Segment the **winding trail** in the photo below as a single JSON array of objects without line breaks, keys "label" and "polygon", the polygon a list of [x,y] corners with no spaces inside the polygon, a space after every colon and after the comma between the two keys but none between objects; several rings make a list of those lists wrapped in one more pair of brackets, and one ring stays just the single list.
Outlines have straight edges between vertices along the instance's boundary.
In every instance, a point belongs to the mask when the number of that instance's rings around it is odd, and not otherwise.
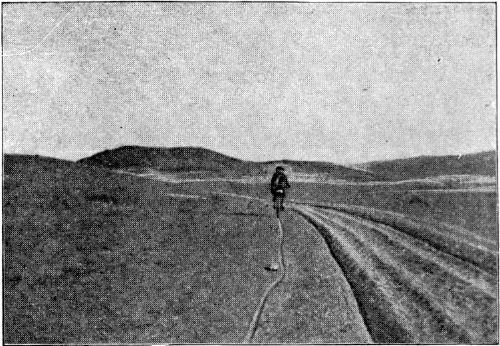
[{"label": "winding trail", "polygon": [[[280,218],[276,218],[278,229],[278,240],[279,248],[278,246],[279,268],[279,274],[269,287],[263,293],[254,313],[247,332],[243,342],[247,344],[252,342],[252,340],[258,327],[258,323],[266,302],[270,294],[283,280],[285,276],[285,271],[286,267],[284,259],[284,253],[283,249],[284,243],[284,237],[282,225]],[[173,198],[205,199],[207,198],[199,195],[192,195],[171,193],[167,195]],[[253,200],[257,200],[266,204],[270,204],[269,202],[258,198],[230,193],[218,193],[221,195],[225,195],[233,197]]]},{"label": "winding trail", "polygon": [[[341,268],[354,295],[363,319],[373,341],[377,343],[456,343],[465,344],[498,343],[498,255],[496,242],[477,235],[470,231],[444,223],[421,220],[407,215],[361,206],[338,204],[320,204],[313,202],[291,200],[291,207],[320,233],[330,249],[331,254]],[[258,326],[259,319],[269,294],[284,279],[283,240],[282,224],[278,218],[280,249],[280,274],[264,293],[254,314],[244,341],[250,343]],[[269,205],[268,201],[259,198],[228,193],[217,193],[223,195],[259,201]]]},{"label": "winding trail", "polygon": [[285,265],[283,253],[283,247],[284,239],[281,221],[278,217],[277,220],[279,233],[278,237],[279,247],[279,275],[271,285],[266,289],[261,298],[259,304],[256,309],[251,322],[249,326],[248,331],[244,339],[243,343],[251,343],[254,335],[257,329],[259,319],[269,295],[276,286],[281,283],[285,276]]}]

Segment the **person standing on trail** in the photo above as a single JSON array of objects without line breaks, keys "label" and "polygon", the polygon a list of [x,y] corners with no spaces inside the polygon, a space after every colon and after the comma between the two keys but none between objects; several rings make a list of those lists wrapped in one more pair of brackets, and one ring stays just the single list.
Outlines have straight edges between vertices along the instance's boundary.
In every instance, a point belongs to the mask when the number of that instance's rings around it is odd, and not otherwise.
[{"label": "person standing on trail", "polygon": [[284,211],[283,201],[285,197],[285,190],[291,187],[285,174],[285,169],[279,165],[276,170],[271,179],[271,192],[273,195],[273,203],[277,203],[276,202],[278,196],[278,202],[280,203],[279,208]]}]

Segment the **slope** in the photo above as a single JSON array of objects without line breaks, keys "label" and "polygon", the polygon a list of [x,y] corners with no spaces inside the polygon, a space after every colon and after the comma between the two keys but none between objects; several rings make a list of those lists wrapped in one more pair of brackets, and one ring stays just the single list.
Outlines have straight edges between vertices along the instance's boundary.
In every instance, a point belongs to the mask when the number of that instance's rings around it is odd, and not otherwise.
[{"label": "slope", "polygon": [[184,147],[164,148],[154,147],[125,146],[104,151],[78,161],[88,165],[103,166],[108,168],[140,172],[151,170],[168,173],[204,172],[204,176],[231,177],[248,175],[257,176],[266,176],[272,173],[277,165],[283,165],[292,174],[323,174],[332,179],[341,179],[353,181],[370,181],[383,178],[377,177],[371,173],[326,162],[280,160],[263,162],[244,161],[203,148],[197,147]]},{"label": "slope", "polygon": [[496,163],[497,155],[496,151],[489,151],[480,153],[461,155],[435,156],[422,156],[404,159],[400,159],[388,161],[379,161],[356,165],[358,168],[367,170],[376,175],[385,177],[390,180],[401,180],[431,177],[449,175],[471,175],[496,176]]},{"label": "slope", "polygon": [[113,169],[119,169],[138,170],[151,169],[164,172],[208,171],[217,173],[230,174],[236,172],[242,173],[248,170],[249,164],[237,159],[207,149],[195,147],[180,147],[168,148],[152,147],[130,146],[124,146],[118,148],[104,151],[78,161],[83,164],[102,166]]}]

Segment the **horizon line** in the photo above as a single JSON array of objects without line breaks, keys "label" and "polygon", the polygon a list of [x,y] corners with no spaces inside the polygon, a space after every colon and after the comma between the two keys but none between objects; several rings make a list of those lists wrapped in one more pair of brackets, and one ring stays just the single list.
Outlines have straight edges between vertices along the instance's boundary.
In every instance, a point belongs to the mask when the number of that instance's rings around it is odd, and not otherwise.
[{"label": "horizon line", "polygon": [[422,154],[420,155],[394,158],[388,159],[366,161],[349,163],[340,163],[332,161],[310,160],[306,160],[290,159],[286,158],[266,160],[259,161],[242,159],[216,150],[200,146],[176,146],[170,147],[135,145],[121,145],[116,147],[99,151],[87,156],[75,160],[37,153],[12,153],[3,152],[3,156],[7,155],[26,156],[31,156],[47,158],[76,163],[79,161],[87,159],[96,155],[104,153],[104,152],[117,150],[129,147],[130,148],[157,149],[199,149],[213,152],[227,157],[233,159],[245,162],[256,163],[260,163],[297,162],[323,163],[349,167],[350,166],[361,165],[365,164],[386,162],[427,157],[451,157],[456,156],[459,158],[464,156],[474,155],[491,152],[497,152],[497,148],[486,150],[472,152],[437,155]]}]

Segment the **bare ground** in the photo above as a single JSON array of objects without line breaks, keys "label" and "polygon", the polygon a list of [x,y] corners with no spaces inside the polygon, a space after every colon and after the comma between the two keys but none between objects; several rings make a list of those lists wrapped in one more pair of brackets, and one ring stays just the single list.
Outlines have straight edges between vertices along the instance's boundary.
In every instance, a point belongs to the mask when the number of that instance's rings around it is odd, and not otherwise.
[{"label": "bare ground", "polygon": [[[4,278],[4,343],[237,343],[243,340],[261,296],[278,274],[263,269],[277,259],[276,220],[268,206],[257,200],[211,193],[209,188],[175,191],[165,184],[86,167],[49,162],[34,158],[29,161],[6,162],[4,178],[3,220]],[[354,296],[319,234],[296,216],[285,215],[285,259],[287,267],[283,284],[271,293],[254,337],[261,342],[365,342],[370,340]]]},{"label": "bare ground", "polygon": [[327,245],[319,233],[297,214],[291,211],[287,211],[281,215],[285,235],[284,250],[284,255],[286,266],[285,279],[271,294],[264,309],[259,327],[253,341],[259,343],[368,343],[372,341],[359,310],[355,297],[341,269],[331,256]]},{"label": "bare ground", "polygon": [[[491,192],[447,191],[442,194],[427,191],[381,190],[359,189],[355,190],[329,189],[336,194],[329,195],[327,191],[299,185],[298,195],[303,198],[295,198],[294,210],[318,232],[322,235],[335,261],[340,267],[354,295],[358,307],[372,341],[383,343],[498,343],[498,306],[497,291],[498,269],[496,238],[498,234],[495,224],[496,194]],[[281,342],[280,336],[285,330],[286,340],[300,340],[300,335],[293,331],[294,322],[279,297],[270,301],[265,321],[257,336],[273,342]],[[237,196],[239,192],[241,198],[265,201],[265,187],[254,189],[247,185],[230,184],[214,184],[212,191]],[[376,209],[372,206],[382,205],[389,210]],[[345,204],[324,203],[332,201],[349,202]],[[297,228],[298,223],[294,221],[287,226]],[[308,195],[320,201],[307,201]],[[324,333],[315,340],[322,343]],[[284,289],[285,283],[276,291]],[[356,201],[362,205],[352,205]]]},{"label": "bare ground", "polygon": [[[112,173],[101,169],[31,158],[6,161],[4,175],[3,222],[4,276],[4,343],[159,343],[172,342],[235,343],[243,341],[261,297],[278,274],[263,269],[277,261],[278,243],[275,218],[269,207],[267,184],[245,184],[230,182],[203,182],[171,184]],[[498,343],[498,254],[495,193],[461,192],[438,194],[434,192],[391,190],[386,187],[360,186],[341,187],[312,184],[295,184],[291,196],[295,201],[282,216],[285,271],[282,282],[270,292],[257,325],[253,342],[334,343]]]},{"label": "bare ground", "polygon": [[[392,226],[396,222],[352,212],[349,208],[323,207],[298,205],[293,207],[320,232],[329,246],[332,254],[341,267],[354,292],[370,334],[375,342],[420,343],[497,343],[497,283],[495,253],[478,239],[473,243],[470,238],[432,238],[435,234],[426,227],[415,224],[406,228]],[[404,224],[408,221],[403,218],[399,222]],[[470,257],[472,253],[477,254],[476,258]]]}]

